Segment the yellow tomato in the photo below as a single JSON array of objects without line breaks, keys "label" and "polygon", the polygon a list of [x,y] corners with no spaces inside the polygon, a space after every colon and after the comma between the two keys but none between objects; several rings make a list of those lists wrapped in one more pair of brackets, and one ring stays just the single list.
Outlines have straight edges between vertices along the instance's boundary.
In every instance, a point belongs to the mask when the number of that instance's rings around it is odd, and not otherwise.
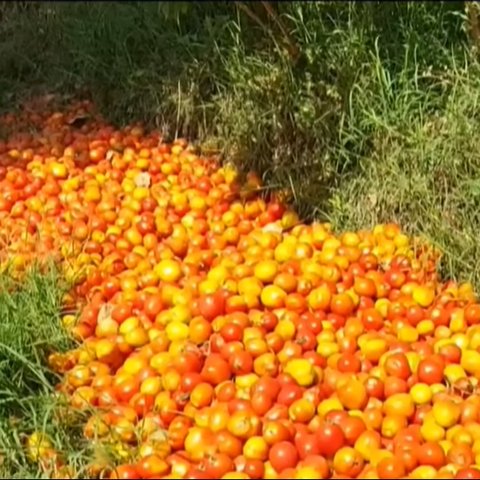
[{"label": "yellow tomato", "polygon": [[296,381],[298,385],[305,387],[311,386],[314,382],[316,377],[315,370],[312,364],[308,360],[304,359],[292,359],[285,365],[284,372],[288,374]]}]

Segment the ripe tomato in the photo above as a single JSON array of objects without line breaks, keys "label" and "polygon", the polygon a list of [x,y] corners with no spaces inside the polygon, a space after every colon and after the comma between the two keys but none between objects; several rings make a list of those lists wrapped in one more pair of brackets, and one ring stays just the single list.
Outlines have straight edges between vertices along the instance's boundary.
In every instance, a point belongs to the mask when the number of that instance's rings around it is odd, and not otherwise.
[{"label": "ripe tomato", "polygon": [[137,470],[135,466],[131,465],[120,465],[115,468],[110,475],[110,479],[138,479],[142,478],[140,474]]},{"label": "ripe tomato", "polygon": [[418,380],[429,385],[443,382],[444,374],[444,369],[445,367],[444,360],[439,356],[432,357],[423,359],[419,363],[417,371]]},{"label": "ripe tomato", "polygon": [[293,436],[291,430],[287,427],[285,423],[280,420],[268,420],[263,424],[262,435],[263,437],[269,445],[273,445],[280,442],[285,441],[291,440]]},{"label": "ripe tomato", "polygon": [[198,303],[199,313],[205,318],[210,321],[223,314],[225,310],[225,296],[219,291],[214,294],[210,294],[200,297]]},{"label": "ripe tomato", "polygon": [[471,468],[462,468],[458,470],[455,476],[456,479],[476,479],[480,478],[480,471],[478,468],[474,467],[469,467]]},{"label": "ripe tomato", "polygon": [[339,420],[339,425],[343,432],[345,437],[346,443],[351,446],[353,446],[362,433],[366,431],[366,426],[364,421],[359,417],[352,416],[348,416],[345,418]]},{"label": "ripe tomato", "polygon": [[384,365],[385,370],[388,375],[407,380],[412,373],[408,361],[407,357],[402,353],[393,353],[387,357],[387,359]]},{"label": "ripe tomato", "polygon": [[377,471],[379,478],[384,479],[396,479],[404,477],[406,474],[406,470],[405,466],[400,458],[396,457],[390,458],[385,458],[380,461],[377,466]]},{"label": "ripe tomato", "polygon": [[318,440],[319,445],[321,454],[328,458],[330,458],[344,445],[346,440],[344,434],[342,430],[338,425],[326,423],[323,423],[315,434]]},{"label": "ripe tomato", "polygon": [[342,447],[335,453],[333,461],[333,468],[336,474],[343,476],[347,476],[350,478],[354,478],[358,476],[362,470],[364,465],[364,460],[358,451],[351,447]]},{"label": "ripe tomato", "polygon": [[204,460],[201,463],[199,468],[202,468],[209,476],[209,478],[222,478],[225,474],[234,470],[235,469],[233,460],[227,455],[223,453],[216,453],[216,454],[209,456]]},{"label": "ripe tomato", "polygon": [[297,449],[300,459],[303,460],[312,455],[320,455],[320,448],[317,436],[315,434],[307,433],[303,433],[295,436],[295,445]]},{"label": "ripe tomato", "polygon": [[206,359],[203,367],[201,371],[201,375],[203,380],[215,386],[220,384],[230,379],[231,375],[231,370],[229,364],[218,354],[212,354]]},{"label": "ripe tomato", "polygon": [[446,462],[446,457],[444,451],[441,446],[437,443],[431,442],[426,442],[419,446],[417,450],[417,457],[419,465],[428,465],[438,469],[443,466]]},{"label": "ripe tomato", "polygon": [[271,464],[278,474],[288,468],[294,468],[297,464],[299,458],[297,450],[295,446],[291,442],[285,441],[281,441],[281,442],[274,444],[270,449],[268,458]]},{"label": "ripe tomato", "polygon": [[145,457],[140,460],[136,465],[136,469],[139,474],[139,478],[157,478],[166,474],[169,470],[169,466],[167,462],[163,459],[157,455],[153,454]]},{"label": "ripe tomato", "polygon": [[346,353],[342,353],[337,362],[337,369],[342,372],[356,373],[360,372],[361,368],[361,362],[359,358],[352,353]]}]

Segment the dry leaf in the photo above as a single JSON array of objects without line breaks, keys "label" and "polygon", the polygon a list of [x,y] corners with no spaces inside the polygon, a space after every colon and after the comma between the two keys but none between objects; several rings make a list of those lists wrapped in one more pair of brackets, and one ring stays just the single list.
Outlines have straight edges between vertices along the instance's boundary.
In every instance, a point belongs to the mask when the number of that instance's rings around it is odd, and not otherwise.
[{"label": "dry leaf", "polygon": [[282,226],[277,223],[270,223],[262,227],[262,231],[266,232],[277,233],[281,233],[284,231],[283,230]]},{"label": "dry leaf", "polygon": [[135,183],[137,187],[142,187],[149,188],[151,184],[151,178],[149,173],[147,172],[142,172],[137,175],[135,179]]},{"label": "dry leaf", "polygon": [[98,314],[98,318],[97,320],[99,323],[111,317],[111,314],[113,310],[113,305],[106,303],[101,306],[101,307]]}]

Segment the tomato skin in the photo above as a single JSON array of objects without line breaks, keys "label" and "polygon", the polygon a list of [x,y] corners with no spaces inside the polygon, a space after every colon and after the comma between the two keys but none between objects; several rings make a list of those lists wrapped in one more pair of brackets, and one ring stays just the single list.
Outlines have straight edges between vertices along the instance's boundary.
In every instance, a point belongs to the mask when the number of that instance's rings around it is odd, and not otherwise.
[{"label": "tomato skin", "polygon": [[151,295],[144,301],[143,309],[146,315],[152,320],[162,311],[163,307],[163,303],[161,297],[156,295]]},{"label": "tomato skin", "polygon": [[274,378],[267,375],[260,377],[258,381],[253,385],[252,390],[252,395],[256,393],[261,393],[263,392],[270,396],[273,400],[277,399],[279,393],[281,389],[279,382]]},{"label": "tomato skin", "polygon": [[176,370],[182,375],[189,373],[199,373],[201,370],[203,365],[203,361],[202,357],[198,354],[193,352],[185,352],[174,359],[173,364]]},{"label": "tomato skin", "polygon": [[383,319],[379,313],[373,308],[369,308],[362,311],[361,316],[362,321],[366,330],[380,330],[383,325]]},{"label": "tomato skin", "polygon": [[372,397],[381,400],[385,397],[385,387],[383,381],[375,377],[369,376],[365,382],[365,387],[369,397]]}]

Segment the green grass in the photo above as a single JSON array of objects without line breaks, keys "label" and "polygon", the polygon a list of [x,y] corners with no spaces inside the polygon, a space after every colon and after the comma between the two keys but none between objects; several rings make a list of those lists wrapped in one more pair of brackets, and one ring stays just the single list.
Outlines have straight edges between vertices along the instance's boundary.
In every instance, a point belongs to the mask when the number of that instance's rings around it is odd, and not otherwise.
[{"label": "green grass", "polygon": [[117,123],[140,120],[161,129],[168,138],[180,135],[196,139],[205,147],[217,149],[243,169],[259,170],[269,186],[290,188],[296,207],[305,218],[330,219],[337,229],[364,227],[382,221],[399,221],[409,232],[425,235],[445,250],[444,275],[473,280],[480,288],[480,273],[477,263],[480,241],[480,217],[476,208],[480,189],[480,165],[477,139],[480,68],[465,31],[464,2],[356,2],[286,2],[274,6],[291,40],[301,53],[294,61],[286,50],[286,37],[259,2],[249,3],[250,14],[230,3],[208,2],[178,6],[167,3],[116,2],[104,3],[2,3],[0,7],[4,19],[0,25],[0,107],[10,108],[27,94],[48,91],[65,93],[88,92],[107,118]]},{"label": "green grass", "polygon": [[[355,228],[368,226],[380,222],[397,221],[412,233],[420,233],[444,252],[442,267],[444,275],[459,280],[471,280],[480,286],[480,271],[477,260],[480,256],[480,217],[478,211],[480,196],[480,140],[476,133],[480,127],[480,69],[477,63],[462,63],[436,74],[418,71],[413,74],[390,79],[383,65],[379,65],[374,75],[375,89],[359,87],[352,95],[352,110],[360,127],[358,132],[350,132],[359,147],[366,141],[373,144],[361,158],[356,171],[342,176],[331,200],[330,219],[339,228]],[[358,133],[365,131],[370,133],[366,137]],[[430,84],[424,87],[425,76]]]},{"label": "green grass", "polygon": [[58,382],[58,378],[47,366],[47,356],[54,351],[64,351],[72,346],[61,326],[60,319],[61,300],[65,290],[56,270],[52,267],[45,271],[34,269],[19,284],[6,275],[0,276],[0,478],[45,478],[37,465],[29,461],[26,455],[25,442],[27,436],[36,431],[47,434],[55,446],[66,458],[75,471],[80,472],[84,455],[80,423],[76,420],[67,424],[59,415],[63,402],[59,397],[54,395],[54,385]]}]

